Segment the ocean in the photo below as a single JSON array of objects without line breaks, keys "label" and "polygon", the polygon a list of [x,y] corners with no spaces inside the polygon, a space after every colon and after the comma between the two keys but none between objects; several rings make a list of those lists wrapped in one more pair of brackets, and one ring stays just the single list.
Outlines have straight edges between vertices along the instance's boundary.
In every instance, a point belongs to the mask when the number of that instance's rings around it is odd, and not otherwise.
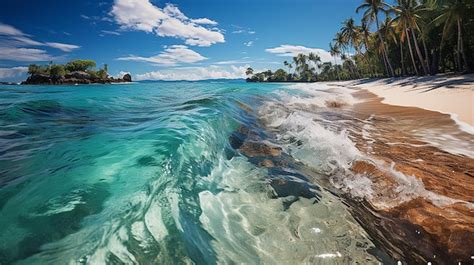
[{"label": "ocean", "polygon": [[[316,89],[308,90],[307,86],[231,81],[197,82],[139,82],[130,84],[70,86],[0,86],[0,264],[288,264],[374,264],[396,262],[355,212],[354,208],[362,199],[375,197],[370,179],[351,175],[351,162],[366,157],[356,146],[350,130],[340,125],[348,122],[345,112],[332,111],[328,106],[351,105],[359,101],[342,87],[328,93],[326,85],[315,85]],[[423,183],[411,181],[408,186],[415,191],[399,197],[380,198],[374,205],[390,207],[424,191]],[[444,197],[428,194],[446,204],[457,203]]]}]

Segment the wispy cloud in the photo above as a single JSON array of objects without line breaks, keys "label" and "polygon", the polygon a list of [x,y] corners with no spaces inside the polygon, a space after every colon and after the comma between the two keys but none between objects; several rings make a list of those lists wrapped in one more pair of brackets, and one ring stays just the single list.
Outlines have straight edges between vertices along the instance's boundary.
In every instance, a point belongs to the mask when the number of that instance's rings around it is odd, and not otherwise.
[{"label": "wispy cloud", "polygon": [[160,8],[154,5],[148,0],[116,0],[110,13],[114,18],[116,22],[123,29],[142,31],[155,34],[162,37],[171,37],[183,39],[187,45],[198,46],[210,46],[217,43],[221,43],[225,42],[224,36],[221,31],[211,28],[204,27],[205,24],[214,25],[218,23],[206,18],[199,18],[197,21],[189,18],[180,11],[178,7],[172,4],[166,4],[164,8]]},{"label": "wispy cloud", "polygon": [[13,67],[11,68],[0,68],[0,79],[3,79],[16,77],[21,75],[27,72],[28,71],[28,67]]},{"label": "wispy cloud", "polygon": [[45,51],[45,50],[29,48],[7,47],[0,47],[0,60],[23,61],[28,62],[28,61],[32,62],[37,61],[49,61],[54,58]]},{"label": "wispy cloud", "polygon": [[139,74],[135,76],[135,80],[163,80],[170,81],[181,80],[194,81],[210,79],[236,79],[245,78],[245,72],[248,66],[249,65],[241,66],[236,66],[232,65],[227,67],[221,66],[216,66],[213,65],[205,67],[196,67],[176,68],[150,72],[143,74]]},{"label": "wispy cloud", "polygon": [[133,61],[144,62],[161,65],[175,65],[179,63],[193,63],[201,61],[208,59],[207,58],[183,45],[173,45],[168,47],[162,52],[155,56],[150,57],[134,56],[130,56],[117,58],[118,60],[129,61]]},{"label": "wispy cloud", "polygon": [[242,64],[249,64],[253,62],[249,60],[227,60],[225,61],[219,61],[212,64],[221,65],[225,65]]},{"label": "wispy cloud", "polygon": [[115,36],[121,35],[121,33],[114,31],[105,30],[101,30],[101,33],[104,35],[117,35]]},{"label": "wispy cloud", "polygon": [[16,61],[47,61],[54,58],[43,49],[31,48],[32,46],[53,48],[58,49],[64,52],[70,52],[81,47],[77,45],[54,42],[43,42],[32,39],[31,35],[27,34],[16,28],[10,25],[0,23],[0,59]]},{"label": "wispy cloud", "polygon": [[248,47],[250,47],[255,43],[252,41],[247,41],[249,42],[244,42],[244,45]]},{"label": "wispy cloud", "polygon": [[45,42],[47,43],[43,43],[47,46],[58,49],[65,52],[70,52],[76,49],[80,48],[80,46],[69,44],[60,43],[54,42]]},{"label": "wispy cloud", "polygon": [[[272,48],[266,49],[266,52],[278,55],[279,56],[284,56],[291,57],[296,56],[301,53],[304,54],[308,55],[310,53],[314,53],[320,57],[322,62],[331,62],[334,60],[330,53],[327,51],[323,49],[317,48],[311,48],[299,45],[280,45],[280,46]],[[340,57],[336,59],[340,60]]]},{"label": "wispy cloud", "polygon": [[231,32],[234,34],[247,34],[252,35],[256,33],[255,31],[249,28],[245,28],[241,26],[236,25],[232,25],[233,29],[234,28],[236,29]]}]

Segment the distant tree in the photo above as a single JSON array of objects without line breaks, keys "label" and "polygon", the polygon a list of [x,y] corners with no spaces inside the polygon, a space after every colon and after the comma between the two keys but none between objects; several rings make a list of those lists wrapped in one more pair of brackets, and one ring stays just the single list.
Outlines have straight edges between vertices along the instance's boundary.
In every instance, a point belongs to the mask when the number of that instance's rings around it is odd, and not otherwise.
[{"label": "distant tree", "polygon": [[66,73],[65,67],[62,65],[54,65],[54,64],[50,66],[49,75],[54,78],[58,78],[63,77]]},{"label": "distant tree", "polygon": [[34,64],[30,64],[28,68],[28,74],[33,75],[41,75],[39,74],[45,75],[49,75],[50,73],[50,67],[48,66],[41,66]]},{"label": "distant tree", "polygon": [[249,67],[250,68],[247,68],[245,73],[248,77],[249,76],[253,75],[254,71],[253,69]]},{"label": "distant tree", "polygon": [[267,80],[271,81],[271,79],[273,75],[272,71],[270,70],[268,70],[261,73],[264,75],[264,79]]},{"label": "distant tree", "polygon": [[272,81],[280,82],[284,82],[288,80],[287,79],[288,74],[285,70],[281,69],[277,69],[279,70],[276,70],[272,77]]},{"label": "distant tree", "polygon": [[68,62],[65,67],[67,71],[71,72],[76,71],[85,71],[92,68],[96,67],[96,65],[95,61],[91,60],[73,60],[75,61]]},{"label": "distant tree", "polygon": [[39,66],[35,64],[30,64],[28,68],[28,74],[32,75],[37,74],[39,74],[40,66]]}]

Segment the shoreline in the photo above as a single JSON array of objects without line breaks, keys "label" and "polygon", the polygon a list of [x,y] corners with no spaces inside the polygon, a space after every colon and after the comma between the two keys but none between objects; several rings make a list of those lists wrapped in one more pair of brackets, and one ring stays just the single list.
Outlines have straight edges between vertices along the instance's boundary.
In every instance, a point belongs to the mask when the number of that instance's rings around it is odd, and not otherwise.
[{"label": "shoreline", "polygon": [[333,82],[327,83],[366,90],[382,98],[382,103],[390,105],[409,107],[415,107],[440,113],[450,115],[452,120],[456,122],[460,129],[470,134],[474,134],[474,74],[469,75],[455,76],[441,75],[437,76],[421,77],[392,78],[388,79],[364,80]]}]

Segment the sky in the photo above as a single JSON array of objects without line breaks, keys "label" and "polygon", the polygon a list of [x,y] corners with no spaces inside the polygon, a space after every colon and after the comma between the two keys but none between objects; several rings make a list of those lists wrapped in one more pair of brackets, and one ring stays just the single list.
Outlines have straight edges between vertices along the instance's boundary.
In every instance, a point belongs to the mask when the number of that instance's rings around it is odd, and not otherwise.
[{"label": "sky", "polygon": [[246,68],[250,66],[257,71],[262,70],[284,68],[282,62],[299,53],[316,52],[325,62],[334,60],[328,52],[329,43],[340,28],[343,20],[352,17],[357,19],[361,16],[354,11],[362,0],[148,0],[72,1],[46,0],[39,1],[23,0],[3,0],[0,12],[0,81],[18,81],[26,79],[27,65],[32,64],[63,63],[75,59],[91,59],[96,61],[98,67],[108,64],[110,76],[119,76],[129,72],[135,80],[195,80],[225,78],[244,78]]}]

